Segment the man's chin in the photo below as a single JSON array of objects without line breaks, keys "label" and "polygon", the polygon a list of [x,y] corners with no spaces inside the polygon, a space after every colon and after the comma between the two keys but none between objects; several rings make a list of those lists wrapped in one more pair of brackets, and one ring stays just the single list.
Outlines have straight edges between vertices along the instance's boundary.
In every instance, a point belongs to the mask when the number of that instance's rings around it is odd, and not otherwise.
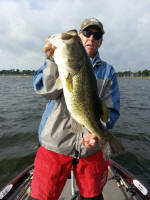
[{"label": "man's chin", "polygon": [[87,53],[89,56],[90,57],[94,57],[92,56],[96,54],[94,52],[93,49],[90,48],[86,48]]}]

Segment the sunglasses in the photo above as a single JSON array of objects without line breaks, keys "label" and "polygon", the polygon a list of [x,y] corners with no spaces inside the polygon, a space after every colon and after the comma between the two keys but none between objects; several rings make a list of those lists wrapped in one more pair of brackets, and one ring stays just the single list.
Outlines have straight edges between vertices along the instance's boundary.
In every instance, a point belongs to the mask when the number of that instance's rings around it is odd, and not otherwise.
[{"label": "sunglasses", "polygon": [[97,40],[101,39],[102,37],[102,33],[100,32],[93,32],[89,30],[83,30],[82,32],[84,36],[88,38],[92,35],[93,35],[94,39]]}]

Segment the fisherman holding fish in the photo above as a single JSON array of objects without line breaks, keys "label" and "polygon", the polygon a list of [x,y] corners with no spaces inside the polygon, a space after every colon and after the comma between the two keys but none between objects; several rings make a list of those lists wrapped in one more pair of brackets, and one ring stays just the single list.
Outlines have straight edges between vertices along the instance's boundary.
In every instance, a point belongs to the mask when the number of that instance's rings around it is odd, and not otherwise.
[{"label": "fisherman holding fish", "polygon": [[107,181],[108,167],[107,155],[111,147],[112,153],[120,152],[124,149],[117,139],[107,130],[112,129],[116,121],[119,117],[120,101],[120,96],[118,84],[114,68],[110,65],[101,59],[98,50],[102,44],[104,31],[102,23],[97,18],[88,18],[83,21],[80,28],[79,34],[74,30],[69,31],[61,34],[52,35],[48,38],[44,47],[44,51],[48,56],[43,66],[34,73],[34,86],[36,93],[40,94],[49,100],[42,117],[39,129],[39,136],[40,146],[37,153],[34,164],[34,169],[33,178],[31,186],[32,190],[30,199],[49,200],[57,200],[60,196],[71,170],[73,170],[80,193],[79,199],[104,200],[102,193],[103,189]]}]

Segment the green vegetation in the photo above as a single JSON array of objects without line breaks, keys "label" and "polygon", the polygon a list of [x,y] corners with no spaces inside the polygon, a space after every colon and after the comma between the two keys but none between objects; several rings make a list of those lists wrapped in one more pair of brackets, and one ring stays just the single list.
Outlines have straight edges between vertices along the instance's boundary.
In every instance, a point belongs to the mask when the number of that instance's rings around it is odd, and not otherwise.
[{"label": "green vegetation", "polygon": [[[117,73],[117,77],[146,77],[150,78],[150,70],[144,69],[146,70],[135,72],[127,71],[121,72],[117,72],[116,75]],[[20,71],[19,69],[12,69],[8,70],[2,70],[0,71],[0,75],[32,75],[34,74],[34,70],[24,70]]]},{"label": "green vegetation", "polygon": [[144,69],[146,70],[136,72],[134,73],[130,71],[118,72],[116,73],[118,77],[146,77],[150,78],[150,70]]},{"label": "green vegetation", "polygon": [[20,71],[19,69],[14,70],[16,69],[13,69],[9,70],[2,70],[0,71],[0,75],[33,75],[34,74],[34,70],[24,70]]}]

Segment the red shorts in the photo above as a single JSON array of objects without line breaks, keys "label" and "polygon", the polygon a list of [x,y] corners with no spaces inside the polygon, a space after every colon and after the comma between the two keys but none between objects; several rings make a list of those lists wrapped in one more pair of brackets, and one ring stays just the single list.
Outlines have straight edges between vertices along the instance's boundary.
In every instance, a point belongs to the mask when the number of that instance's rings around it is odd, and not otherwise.
[{"label": "red shorts", "polygon": [[[38,151],[35,159],[34,166],[33,181],[32,179],[31,189],[32,187],[31,196],[34,198],[42,200],[57,200],[61,193],[69,175],[72,168],[72,162],[73,158],[72,157],[56,153],[46,149],[41,146]],[[102,192],[103,188],[107,181],[108,169],[108,163],[104,161],[102,151],[99,152],[83,158],[79,158],[79,162],[74,170],[74,174],[76,178],[77,185],[79,189],[81,197],[92,197],[97,196]]]}]

